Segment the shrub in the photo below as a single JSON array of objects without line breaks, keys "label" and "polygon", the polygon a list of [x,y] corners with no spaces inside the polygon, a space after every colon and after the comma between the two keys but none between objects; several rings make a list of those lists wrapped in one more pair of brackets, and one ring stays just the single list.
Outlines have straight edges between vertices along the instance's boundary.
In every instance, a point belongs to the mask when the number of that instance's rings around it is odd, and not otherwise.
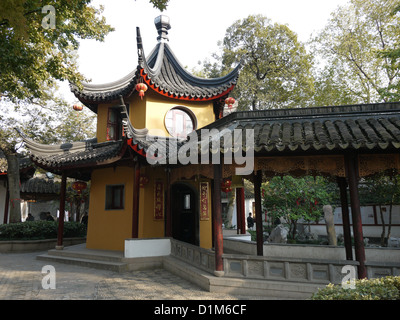
[{"label": "shrub", "polygon": [[[27,221],[25,222],[0,225],[0,240],[25,240],[50,239],[57,238],[58,230],[58,222],[54,221]],[[64,222],[64,228],[63,237],[82,237],[86,235],[86,225],[76,222]]]},{"label": "shrub", "polygon": [[400,300],[400,276],[388,276],[383,278],[355,280],[355,289],[345,289],[340,285],[329,284],[324,288],[315,293],[311,298],[313,300]]}]

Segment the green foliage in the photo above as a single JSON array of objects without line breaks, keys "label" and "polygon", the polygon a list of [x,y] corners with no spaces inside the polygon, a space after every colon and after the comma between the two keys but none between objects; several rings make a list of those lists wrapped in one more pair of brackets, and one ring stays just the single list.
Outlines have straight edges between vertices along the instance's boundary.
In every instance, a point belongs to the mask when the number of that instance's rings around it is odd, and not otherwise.
[{"label": "green foliage", "polygon": [[32,101],[36,99],[48,99],[48,89],[56,87],[56,80],[66,80],[70,82],[79,84],[85,78],[77,71],[76,50],[79,46],[79,39],[94,39],[102,42],[106,34],[113,30],[101,15],[103,8],[95,8],[90,5],[91,0],[49,1],[45,5],[52,5],[55,10],[55,28],[44,28],[42,23],[46,16],[42,11],[43,2],[38,0],[7,0],[0,5],[0,68],[1,72],[0,83],[0,93],[13,101],[21,100]]},{"label": "green foliage", "polygon": [[[58,228],[58,223],[55,221],[26,221],[26,222],[7,224],[0,225],[0,240],[26,240],[49,239],[57,238]],[[82,237],[86,236],[86,225],[76,222],[68,221],[70,222],[64,222],[64,228],[63,237]]]},{"label": "green foliage", "polygon": [[[226,75],[238,62],[243,61],[243,68],[237,84],[232,95],[238,99],[240,110],[256,110],[278,108],[304,107],[313,92],[313,81],[311,73],[311,58],[307,53],[304,46],[297,39],[297,35],[285,25],[273,23],[267,18],[261,15],[251,15],[246,18],[236,21],[227,29],[225,38],[223,40],[221,56],[213,55],[221,63],[219,76]],[[205,61],[203,75],[217,76],[218,65]]]},{"label": "green foliage", "polygon": [[153,7],[157,8],[161,11],[164,11],[167,7],[169,0],[149,0],[153,5]]},{"label": "green foliage", "polygon": [[[378,53],[382,52],[393,53],[393,50],[397,50],[400,42],[400,15],[394,15],[393,11],[398,4],[398,0],[350,0],[348,4],[341,6],[331,14],[331,18],[325,28],[313,39],[314,55],[319,56],[322,60],[323,71],[317,71],[320,75],[317,90],[323,90],[317,93],[316,101],[323,105],[331,105],[345,103],[349,101],[353,103],[367,103],[389,101],[388,93],[399,84],[400,76],[398,60]],[[335,83],[331,84],[330,79],[334,79]]]},{"label": "green foliage", "polygon": [[321,217],[323,205],[332,204],[334,200],[335,193],[326,179],[322,177],[311,177],[295,178],[291,176],[285,176],[281,177],[274,177],[262,186],[263,202],[263,206],[268,210],[268,214],[273,221],[277,218],[284,218],[289,225],[290,234],[294,239],[296,222],[301,219],[308,221],[317,221]]},{"label": "green foliage", "polygon": [[311,300],[400,300],[400,276],[389,276],[381,278],[366,280],[368,279],[358,280],[355,281],[355,289],[350,288],[346,289],[339,285],[328,284],[325,288],[321,289],[312,296]]},{"label": "green foliage", "polygon": [[400,177],[399,175],[393,175],[389,176],[384,173],[364,178],[362,182],[359,186],[360,202],[361,205],[395,205],[400,204],[400,185],[399,181]]},{"label": "green foliage", "polygon": [[[392,48],[385,48],[379,52],[378,56],[382,58],[386,61],[385,67],[392,72],[399,74],[400,70],[400,41],[399,38]],[[396,81],[398,82],[391,83],[385,88],[381,88],[380,91],[381,96],[386,98],[390,101],[400,101],[400,81]],[[392,12],[392,16],[399,16],[400,12],[400,5],[399,2]]]},{"label": "green foliage", "polygon": [[[106,35],[114,29],[106,23],[106,19],[102,16],[103,6],[97,8],[91,5],[92,0],[49,0],[45,2],[41,0],[1,0],[0,8],[0,96],[5,96],[15,102],[19,100],[32,101],[36,99],[50,100],[48,94],[48,89],[54,89],[57,80],[63,81],[65,80],[78,85],[86,78],[78,71],[76,59],[76,51],[79,46],[79,39],[93,39],[99,41],[103,41]],[[55,13],[55,28],[46,28],[47,16],[48,12],[41,10],[46,5],[53,6]],[[165,10],[169,0],[149,0],[153,5],[161,10]]]}]

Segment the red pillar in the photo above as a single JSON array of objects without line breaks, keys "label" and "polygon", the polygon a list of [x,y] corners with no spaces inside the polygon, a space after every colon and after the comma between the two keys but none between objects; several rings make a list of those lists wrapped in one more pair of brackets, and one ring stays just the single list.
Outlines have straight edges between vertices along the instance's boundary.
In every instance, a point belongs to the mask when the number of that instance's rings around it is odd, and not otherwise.
[{"label": "red pillar", "polygon": [[60,191],[60,197],[59,212],[58,227],[57,244],[56,249],[63,249],[63,231],[64,227],[65,209],[66,182],[67,178],[65,171],[63,171],[62,174],[61,186]]},{"label": "red pillar", "polygon": [[222,223],[221,192],[222,170],[221,164],[214,164],[213,167],[214,171],[213,192],[213,211],[212,215],[213,219],[214,243],[215,257],[215,274],[219,275],[223,274],[223,261],[222,257],[223,251],[223,238]]},{"label": "red pillar", "polygon": [[256,231],[257,251],[257,255],[259,256],[263,256],[263,225],[262,221],[261,202],[261,191],[262,175],[262,171],[260,170],[255,173],[254,174],[254,186],[255,208],[255,213]]},{"label": "red pillar", "polygon": [[338,187],[339,185],[341,203],[342,213],[343,231],[344,239],[344,243],[346,254],[346,260],[353,260],[352,248],[351,239],[350,222],[348,206],[347,195],[347,183],[345,178],[339,177],[337,179]]},{"label": "red pillar", "polygon": [[357,155],[352,154],[350,155],[346,155],[345,159],[346,169],[346,173],[348,178],[348,182],[350,195],[351,206],[354,238],[356,260],[359,262],[358,271],[358,278],[362,279],[367,277],[365,262],[365,251],[363,239],[363,233],[362,226],[360,205],[358,189],[358,159]]},{"label": "red pillar", "polygon": [[237,215],[238,233],[242,234],[246,234],[246,228],[245,207],[245,195],[244,188],[242,187],[240,188],[236,188],[236,209]]},{"label": "red pillar", "polygon": [[168,167],[166,170],[167,179],[166,188],[166,213],[165,232],[165,236],[168,237],[172,237],[172,230],[171,211],[171,197],[170,174],[170,170]]},{"label": "red pillar", "polygon": [[132,238],[138,238],[139,220],[139,207],[140,185],[140,165],[138,161],[136,161],[134,169],[134,176],[133,197],[133,202],[132,223]]},{"label": "red pillar", "polygon": [[10,196],[8,187],[8,183],[7,181],[6,195],[5,200],[4,215],[3,222],[4,224],[8,224],[8,218],[9,204]]}]

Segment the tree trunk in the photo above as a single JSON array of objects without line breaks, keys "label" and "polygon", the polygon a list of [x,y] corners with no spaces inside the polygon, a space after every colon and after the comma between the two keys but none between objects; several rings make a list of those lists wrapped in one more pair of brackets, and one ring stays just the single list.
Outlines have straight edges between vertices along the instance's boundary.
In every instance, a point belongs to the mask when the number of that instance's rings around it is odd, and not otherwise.
[{"label": "tree trunk", "polygon": [[393,205],[395,201],[395,195],[398,189],[398,181],[396,176],[395,179],[395,184],[394,186],[392,195],[390,204],[389,217],[388,226],[388,230],[386,238],[386,245],[387,245],[391,236],[392,217]]},{"label": "tree trunk", "polygon": [[388,243],[391,236],[391,231],[392,219],[393,203],[393,198],[392,196],[392,200],[390,204],[389,215],[388,228],[388,230],[385,240],[386,247]]},{"label": "tree trunk", "polygon": [[10,207],[9,205],[10,215],[9,222],[12,223],[21,222],[21,210],[20,205],[21,201],[20,196],[20,183],[19,164],[18,159],[16,153],[6,153],[6,155],[8,166],[7,172],[9,193],[10,201]]},{"label": "tree trunk", "polygon": [[381,246],[384,246],[385,238],[385,223],[381,205],[379,205],[381,221],[382,225],[382,230],[380,242]]}]

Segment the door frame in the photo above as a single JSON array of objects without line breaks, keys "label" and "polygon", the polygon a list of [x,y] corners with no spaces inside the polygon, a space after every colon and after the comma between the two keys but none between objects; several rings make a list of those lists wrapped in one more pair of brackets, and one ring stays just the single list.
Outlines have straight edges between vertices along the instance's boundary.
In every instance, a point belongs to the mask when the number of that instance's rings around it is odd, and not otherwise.
[{"label": "door frame", "polygon": [[[181,188],[182,194],[185,193],[185,188],[193,197],[189,200],[191,200],[191,208],[189,209],[194,216],[192,221],[193,223],[192,227],[195,233],[193,242],[186,242],[198,246],[199,246],[200,242],[199,223],[199,207],[198,190],[189,183],[180,181],[175,183],[171,185],[171,194],[170,199],[172,227],[172,237],[180,241],[185,241],[180,239],[181,237],[180,230],[182,227],[180,224],[181,220],[180,219],[183,209],[178,213],[176,201],[179,201],[177,193],[179,188]],[[179,200],[183,201],[183,198]]]}]

